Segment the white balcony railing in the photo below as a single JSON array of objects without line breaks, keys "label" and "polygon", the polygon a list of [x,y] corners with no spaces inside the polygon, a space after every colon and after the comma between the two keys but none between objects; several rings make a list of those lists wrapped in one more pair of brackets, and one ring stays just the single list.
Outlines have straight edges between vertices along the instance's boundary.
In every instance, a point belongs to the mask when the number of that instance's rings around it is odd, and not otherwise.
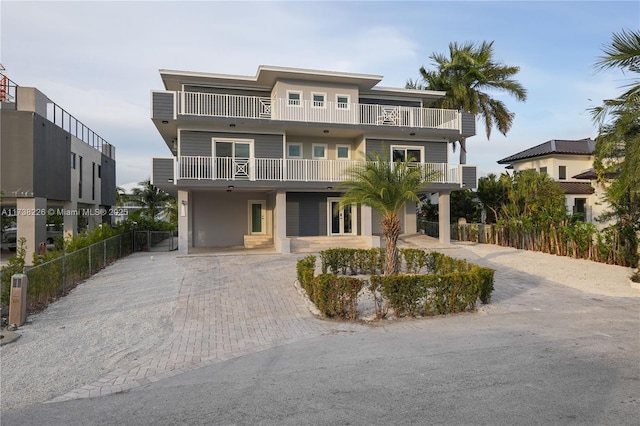
[{"label": "white balcony railing", "polygon": [[[224,157],[182,156],[175,159],[175,175],[178,180],[212,180],[235,181],[282,181],[305,182],[339,182],[344,180],[347,169],[355,165],[365,163],[360,161],[295,159],[276,159],[260,158],[244,159]],[[460,165],[443,163],[416,163],[414,167],[420,167],[424,177],[433,183],[461,184],[462,175]]]},{"label": "white balcony railing", "polygon": [[236,118],[265,119],[319,123],[407,127],[454,130],[461,131],[461,114],[456,110],[353,103],[322,102],[322,107],[311,101],[299,101],[294,105],[290,104],[288,99],[194,92],[178,92],[178,114],[187,115]]}]

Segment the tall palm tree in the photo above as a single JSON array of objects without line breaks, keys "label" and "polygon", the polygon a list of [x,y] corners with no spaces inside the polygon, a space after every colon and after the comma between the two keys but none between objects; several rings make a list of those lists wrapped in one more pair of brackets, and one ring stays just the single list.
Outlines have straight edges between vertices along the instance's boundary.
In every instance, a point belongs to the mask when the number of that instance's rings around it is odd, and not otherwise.
[{"label": "tall palm tree", "polygon": [[338,207],[343,208],[355,203],[368,206],[379,212],[382,217],[381,224],[386,242],[385,265],[385,275],[392,275],[398,272],[398,263],[397,242],[401,229],[399,213],[407,201],[419,201],[418,192],[428,182],[419,167],[409,166],[408,162],[390,162],[388,157],[383,158],[376,153],[362,164],[354,166],[347,171],[346,178],[338,187],[345,189]]},{"label": "tall palm tree", "polygon": [[137,200],[144,206],[144,210],[143,214],[152,219],[157,219],[159,214],[165,212],[169,206],[169,203],[172,197],[152,184],[151,184],[149,179],[138,183],[143,188],[134,188],[132,191],[133,197]]},{"label": "tall palm tree", "polygon": [[[492,98],[486,91],[503,92],[513,96],[519,101],[526,101],[526,91],[520,83],[512,78],[519,71],[519,67],[501,64],[494,59],[493,42],[484,41],[478,45],[471,42],[460,43],[455,42],[449,43],[449,56],[439,53],[434,53],[430,57],[436,69],[430,70],[420,67],[421,80],[408,80],[405,88],[443,91],[447,94],[433,104],[437,107],[464,111],[481,117],[485,124],[487,139],[490,139],[491,131],[494,126],[504,135],[510,130],[516,115],[509,111],[502,101]],[[466,138],[461,137],[459,141],[460,147],[460,164],[466,164]]]}]

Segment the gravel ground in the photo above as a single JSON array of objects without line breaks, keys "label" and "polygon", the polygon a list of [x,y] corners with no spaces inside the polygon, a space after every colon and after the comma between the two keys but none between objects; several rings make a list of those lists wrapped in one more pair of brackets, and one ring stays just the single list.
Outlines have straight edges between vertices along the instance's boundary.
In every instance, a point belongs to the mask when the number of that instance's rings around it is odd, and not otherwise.
[{"label": "gravel ground", "polygon": [[173,313],[183,274],[175,253],[156,253],[152,256],[140,253],[124,258],[91,278],[41,313],[30,317],[17,333],[23,334],[16,342],[0,347],[1,410],[18,408],[47,400],[96,380],[120,365],[145,354],[159,345],[173,330]]}]

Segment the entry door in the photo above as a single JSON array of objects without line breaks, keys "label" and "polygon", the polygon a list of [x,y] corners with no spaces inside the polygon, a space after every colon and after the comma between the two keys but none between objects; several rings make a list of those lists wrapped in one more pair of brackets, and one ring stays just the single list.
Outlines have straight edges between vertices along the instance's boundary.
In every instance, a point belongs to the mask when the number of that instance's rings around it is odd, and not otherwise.
[{"label": "entry door", "polygon": [[265,221],[266,213],[265,209],[266,205],[266,201],[262,200],[249,200],[249,234],[266,234],[266,219]]},{"label": "entry door", "polygon": [[341,198],[328,198],[328,231],[329,235],[355,235],[356,212],[355,205],[346,206],[341,209],[337,209]]}]

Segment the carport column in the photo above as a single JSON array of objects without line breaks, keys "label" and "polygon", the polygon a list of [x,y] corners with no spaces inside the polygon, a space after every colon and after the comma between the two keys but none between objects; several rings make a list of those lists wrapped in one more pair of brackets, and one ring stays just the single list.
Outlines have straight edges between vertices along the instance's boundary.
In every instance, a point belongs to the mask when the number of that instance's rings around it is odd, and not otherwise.
[{"label": "carport column", "polygon": [[369,206],[361,205],[361,234],[363,238],[370,247],[375,248],[380,247],[380,236],[375,235],[374,236],[372,232],[373,228],[373,217],[372,208]]},{"label": "carport column", "polygon": [[277,252],[285,254],[290,254],[290,240],[286,234],[286,190],[278,190],[276,194],[275,208],[274,215],[275,215],[274,222],[274,245]]},{"label": "carport column", "polygon": [[46,198],[34,197],[36,198],[18,198],[16,203],[17,211],[17,247],[19,247],[19,238],[25,238],[26,242],[24,247],[26,250],[25,265],[32,265],[33,261],[33,253],[38,250],[39,244],[46,241],[46,218],[47,202]]},{"label": "carport column", "polygon": [[63,203],[63,236],[65,240],[71,239],[77,235],[78,217],[77,218],[78,212],[77,202],[73,201]]},{"label": "carport column", "polygon": [[409,201],[405,205],[405,219],[404,223],[405,225],[404,234],[417,234],[417,216],[416,212],[417,208],[417,203]]},{"label": "carport column", "polygon": [[450,193],[444,193],[440,192],[438,197],[439,213],[439,242],[445,244],[450,244]]},{"label": "carport column", "polygon": [[189,192],[179,190],[177,204],[178,202],[178,253],[183,254],[188,254],[191,240],[190,223],[189,217],[192,217],[191,213],[192,203],[189,197]]}]

